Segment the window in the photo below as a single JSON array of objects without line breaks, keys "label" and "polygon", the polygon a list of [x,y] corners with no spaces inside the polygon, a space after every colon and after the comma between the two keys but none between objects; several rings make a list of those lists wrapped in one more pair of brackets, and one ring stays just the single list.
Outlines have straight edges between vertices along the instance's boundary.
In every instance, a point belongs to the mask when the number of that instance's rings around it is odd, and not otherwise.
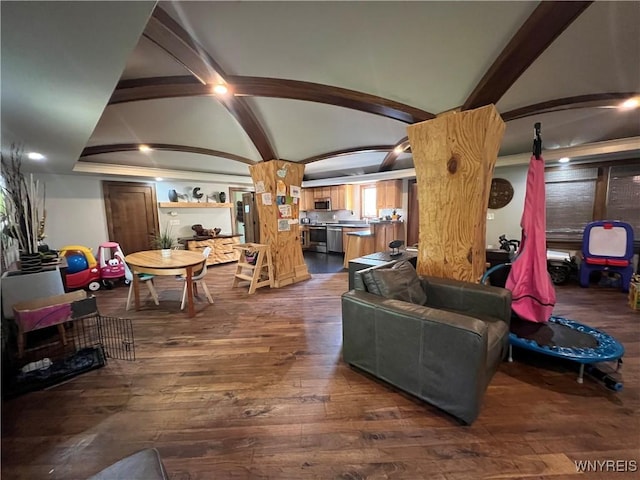
[{"label": "window", "polygon": [[373,185],[366,185],[362,186],[361,190],[362,204],[362,218],[377,218],[378,214],[377,209],[377,201],[376,188],[375,184]]},{"label": "window", "polygon": [[585,226],[593,220],[593,210],[598,172],[598,168],[583,168],[579,169],[572,168],[549,171],[545,172],[547,231],[547,237],[556,240],[564,240],[581,239]]},{"label": "window", "polygon": [[[640,161],[635,160],[619,164],[593,164],[547,169],[545,174],[547,226],[547,242],[570,242],[581,243],[584,229],[587,223],[596,220],[619,220],[629,223],[636,232],[640,232]],[[635,242],[637,247],[640,237],[636,234]]]},{"label": "window", "polygon": [[634,230],[636,240],[640,239],[640,164],[635,165],[623,166],[616,166],[611,168],[609,177],[606,207],[607,219],[624,221],[630,224]]}]

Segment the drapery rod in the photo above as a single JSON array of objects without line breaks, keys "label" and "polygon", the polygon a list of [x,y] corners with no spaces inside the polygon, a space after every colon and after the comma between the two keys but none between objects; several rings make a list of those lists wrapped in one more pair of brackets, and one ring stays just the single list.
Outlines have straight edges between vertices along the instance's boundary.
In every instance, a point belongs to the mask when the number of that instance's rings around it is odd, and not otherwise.
[{"label": "drapery rod", "polygon": [[541,159],[542,144],[541,135],[541,124],[542,123],[538,122],[534,124],[534,131],[533,150],[533,154],[537,159]]}]

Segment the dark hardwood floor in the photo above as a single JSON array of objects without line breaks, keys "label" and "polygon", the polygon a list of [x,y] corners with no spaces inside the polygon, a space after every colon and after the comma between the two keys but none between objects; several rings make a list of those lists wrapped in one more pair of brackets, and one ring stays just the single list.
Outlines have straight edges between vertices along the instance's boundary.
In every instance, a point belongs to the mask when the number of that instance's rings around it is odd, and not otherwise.
[{"label": "dark hardwood floor", "polygon": [[[490,384],[480,416],[471,427],[463,426],[446,414],[348,367],[341,360],[341,293],[347,289],[347,272],[313,275],[311,280],[278,289],[262,288],[249,297],[246,288],[231,288],[235,264],[211,267],[206,279],[216,304],[198,301],[196,318],[189,319],[179,311],[180,283],[171,278],[158,278],[159,308],[149,300],[140,312],[124,312],[127,287],[97,292],[100,314],[133,319],[137,359],[133,362],[110,360],[106,367],[80,375],[61,385],[5,401],[2,406],[2,480],[83,479],[138,449],[154,446],[159,450],[172,480],[233,479],[427,479],[434,480],[491,479],[637,479],[640,459],[640,315],[627,307],[626,294],[616,290],[572,285],[558,288],[557,313],[604,330],[622,341],[626,349],[621,376],[626,386],[616,394],[587,377],[581,386],[576,381],[577,365],[517,355],[514,363],[504,363]],[[574,461],[619,461],[614,466],[602,464],[601,472],[579,475]],[[618,474],[607,467],[629,470]]]},{"label": "dark hardwood floor", "polygon": [[306,265],[309,273],[313,274],[318,273],[336,273],[344,270],[343,264],[344,258],[344,254],[336,253],[322,253],[305,250],[303,252]]}]

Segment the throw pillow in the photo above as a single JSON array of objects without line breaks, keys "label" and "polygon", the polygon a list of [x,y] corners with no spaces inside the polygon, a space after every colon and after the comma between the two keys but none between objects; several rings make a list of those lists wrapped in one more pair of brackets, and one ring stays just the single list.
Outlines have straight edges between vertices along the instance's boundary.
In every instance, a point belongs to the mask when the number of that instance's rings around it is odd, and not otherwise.
[{"label": "throw pillow", "polygon": [[373,268],[361,272],[366,288],[370,293],[379,295],[385,297],[404,301],[425,306],[428,297],[422,288],[420,280],[415,269],[411,263],[407,261],[402,261],[393,265],[393,268]]}]

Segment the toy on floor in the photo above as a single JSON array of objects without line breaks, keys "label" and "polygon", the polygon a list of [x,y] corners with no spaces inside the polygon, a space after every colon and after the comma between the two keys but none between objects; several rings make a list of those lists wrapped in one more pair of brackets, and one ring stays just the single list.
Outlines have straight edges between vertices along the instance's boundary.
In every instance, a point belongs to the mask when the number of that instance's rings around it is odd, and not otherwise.
[{"label": "toy on floor", "polygon": [[630,224],[619,221],[610,221],[606,220],[592,222],[586,225],[583,235],[582,248],[583,259],[580,265],[580,285],[588,288],[591,273],[597,271],[606,272],[607,276],[612,273],[620,274],[621,279],[620,286],[623,292],[628,292],[634,267],[632,263],[633,253],[634,232]]},{"label": "toy on floor", "polygon": [[106,288],[109,289],[113,287],[116,280],[123,279],[125,278],[125,266],[123,261],[124,255],[119,244],[116,242],[106,242],[99,245],[98,252],[98,261],[102,285]]},{"label": "toy on floor", "polygon": [[97,262],[90,248],[84,246],[74,245],[63,247],[60,251],[60,256],[66,257],[68,266],[65,277],[65,282],[67,289],[71,290],[87,288],[91,291],[96,291],[100,289],[101,285],[100,283],[101,277]]},{"label": "toy on floor", "polygon": [[[622,383],[610,375],[599,370],[594,364],[616,360],[619,368],[625,348],[614,338],[604,332],[572,320],[552,314],[556,298],[554,283],[549,273],[549,254],[546,248],[546,220],[544,170],[540,124],[536,123],[532,158],[529,164],[524,208],[521,222],[522,230],[522,241],[520,245],[512,244],[517,251],[510,263],[502,264],[510,268],[504,287],[512,291],[509,358],[512,362],[512,346],[516,346],[545,355],[572,360],[580,365],[577,382],[582,384],[585,371],[611,389],[617,391],[622,388]],[[621,256],[623,250],[620,246],[620,239],[617,243],[611,238],[613,245],[605,246],[607,234],[595,235],[592,242],[585,241],[591,255],[601,255],[597,261],[604,260],[604,266],[610,265],[603,255],[614,253]],[[492,272],[501,266],[497,265],[487,271],[482,278],[483,283]],[[628,232],[616,231],[616,237],[628,237]],[[611,230],[613,226],[600,225],[600,230]],[[511,246],[503,236],[500,240],[502,245]]]}]

